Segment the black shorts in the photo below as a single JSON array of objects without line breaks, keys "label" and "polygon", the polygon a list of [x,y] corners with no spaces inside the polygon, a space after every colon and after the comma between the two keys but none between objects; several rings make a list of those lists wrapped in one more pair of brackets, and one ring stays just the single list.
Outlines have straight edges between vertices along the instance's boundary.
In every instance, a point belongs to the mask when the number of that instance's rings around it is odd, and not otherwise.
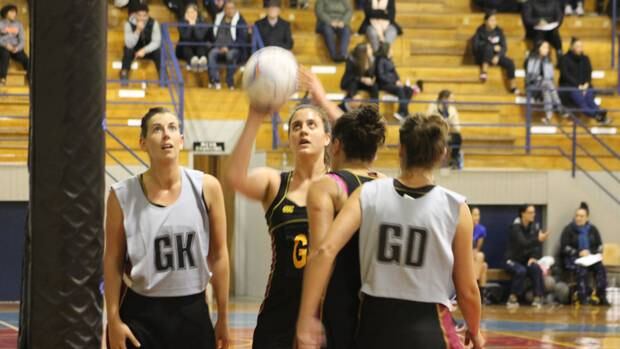
[{"label": "black shorts", "polygon": [[[214,329],[210,318],[209,309],[204,292],[193,295],[178,297],[145,297],[128,289],[120,309],[121,320],[129,327],[141,345],[140,349],[176,349],[181,348],[212,349],[216,348]],[[128,339],[127,349],[135,348]]]},{"label": "black shorts", "polygon": [[361,315],[358,336],[356,340],[357,349],[384,349],[439,348],[462,349],[463,345],[457,336],[450,312],[445,306],[434,303],[425,303],[410,301],[375,297],[364,295],[361,308]]}]

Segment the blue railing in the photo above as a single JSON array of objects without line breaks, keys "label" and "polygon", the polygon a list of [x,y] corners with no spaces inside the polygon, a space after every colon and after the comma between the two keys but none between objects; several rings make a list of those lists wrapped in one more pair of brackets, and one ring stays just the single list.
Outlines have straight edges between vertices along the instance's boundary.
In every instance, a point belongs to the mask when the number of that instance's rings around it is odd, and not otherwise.
[{"label": "blue railing", "polygon": [[171,100],[182,125],[183,125],[185,100],[184,81],[175,51],[175,47],[171,39],[167,24],[162,24],[162,40],[161,57],[162,67],[160,70],[160,80],[164,86],[167,86],[170,94]]}]

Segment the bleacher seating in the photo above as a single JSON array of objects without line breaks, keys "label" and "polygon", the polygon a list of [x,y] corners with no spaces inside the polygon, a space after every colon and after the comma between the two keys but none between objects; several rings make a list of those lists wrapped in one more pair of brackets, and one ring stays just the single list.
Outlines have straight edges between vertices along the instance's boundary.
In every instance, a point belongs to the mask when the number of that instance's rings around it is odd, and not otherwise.
[{"label": "bleacher seating", "polygon": [[[458,106],[465,146],[465,167],[564,169],[570,168],[570,162],[552,150],[536,150],[530,155],[524,154],[523,150],[501,149],[507,146],[523,146],[525,142],[525,127],[512,127],[466,126],[487,123],[524,124],[526,107],[508,92],[499,68],[490,68],[487,84],[478,82],[478,69],[473,63],[468,51],[468,40],[482,21],[482,13],[472,10],[469,0],[398,0],[397,5],[397,20],[406,32],[394,43],[394,57],[401,76],[412,81],[419,79],[425,80],[425,92],[415,98],[411,108],[411,112],[427,110],[427,102],[434,100],[438,91],[447,88],[455,93],[457,101],[471,103]],[[185,118],[190,119],[244,119],[248,107],[242,91],[214,90],[207,89],[206,72],[202,76],[183,70],[185,85]],[[611,20],[606,16],[567,17],[561,29],[566,48],[572,34],[581,37],[592,60],[593,66],[602,77],[593,80],[597,88],[617,88],[617,71],[610,68],[611,45],[610,40]],[[294,10],[283,8],[282,16],[292,23],[295,42],[294,52],[300,63],[309,66],[321,65],[336,66],[335,73],[319,75],[329,93],[340,93],[339,82],[345,66],[330,62],[322,39],[315,32],[315,19],[313,10]],[[23,97],[0,97],[0,161],[24,162],[26,157],[28,120],[3,119],[1,115],[28,116],[28,99]],[[108,79],[118,79],[118,70],[113,68],[113,63],[120,60],[123,42],[123,24],[127,16],[126,10],[119,10],[110,5],[108,23]],[[522,68],[528,47],[519,14],[499,14],[498,23],[505,30],[509,44],[509,56],[515,60],[517,68]],[[132,119],[139,118],[144,112],[146,105],[108,104],[107,115],[109,125],[125,125]],[[286,149],[271,151],[271,125],[266,123],[260,133],[256,148],[268,151],[269,164],[282,166]],[[28,93],[23,74],[12,65],[7,86],[0,89],[0,93]],[[570,152],[570,140],[561,134],[532,136],[532,144],[539,146],[559,146]],[[240,0],[239,4],[242,15],[251,23],[263,16],[262,0]],[[380,107],[390,124],[387,144],[396,144],[398,124],[391,116],[396,107],[393,102],[381,102]],[[110,126],[111,130],[133,149],[138,149],[138,129],[129,127]],[[140,62],[138,70],[132,71],[132,79],[158,80],[158,76],[152,62]],[[174,15],[160,2],[151,2],[151,15],[163,23],[174,21]],[[149,84],[144,100],[152,102],[169,100],[167,88]],[[379,157],[378,167],[397,167],[396,149],[385,147]],[[593,153],[604,157],[608,155],[602,147],[580,131],[581,143]],[[620,96],[602,96],[602,107],[620,110]],[[123,101],[118,95],[119,84],[109,84],[107,97],[110,102]],[[108,149],[123,159],[131,162],[117,143],[108,139]],[[620,135],[603,135],[603,139],[613,148],[620,149]],[[587,169],[600,169],[595,163],[580,154],[578,164]],[[362,11],[355,11],[352,28],[356,31],[363,18]],[[28,24],[28,11],[20,11],[20,20]],[[357,34],[352,38],[351,47],[365,38]],[[170,33],[174,42],[179,36],[173,28]],[[285,118],[292,103],[281,111]],[[595,121],[583,119],[586,124],[594,127]],[[522,90],[524,82],[522,76],[517,79]],[[131,84],[130,88],[141,88],[140,84]],[[611,164],[612,168],[620,169],[617,162]],[[280,129],[281,137],[286,140],[286,134]],[[20,5],[25,7],[25,1],[21,0]],[[237,82],[242,77],[238,71]]]}]

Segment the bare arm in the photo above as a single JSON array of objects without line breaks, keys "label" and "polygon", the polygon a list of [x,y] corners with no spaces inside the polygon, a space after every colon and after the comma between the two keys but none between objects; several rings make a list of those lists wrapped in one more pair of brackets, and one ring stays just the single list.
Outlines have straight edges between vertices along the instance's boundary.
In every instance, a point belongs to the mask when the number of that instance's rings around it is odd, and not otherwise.
[{"label": "bare arm", "polygon": [[476,243],[476,248],[475,248],[477,252],[481,252],[482,251],[482,247],[484,243],[484,238],[479,238]]},{"label": "bare arm", "polygon": [[350,197],[332,225],[320,247],[310,254],[304,275],[302,297],[297,327],[297,340],[298,348],[320,348],[321,343],[320,324],[318,317],[318,311],[322,295],[327,285],[335,258],[338,253],[360,227],[361,222],[360,189],[358,189]]},{"label": "bare arm", "polygon": [[223,342],[223,348],[228,348],[228,312],[229,290],[229,280],[230,276],[229,267],[229,258],[227,244],[227,231],[225,207],[223,194],[221,186],[217,179],[209,175],[205,175],[203,191],[209,211],[210,242],[208,258],[207,259],[210,270],[213,274],[211,281],[213,288],[217,305],[218,319],[216,326],[216,340]]},{"label": "bare arm", "polygon": [[251,108],[249,114],[240,137],[231,156],[229,170],[228,168],[227,179],[234,190],[253,200],[262,202],[264,207],[268,207],[276,194],[277,189],[280,184],[280,177],[278,171],[265,167],[256,169],[248,174],[248,169],[254,141],[256,137],[262,121],[270,115],[267,113],[261,113]]},{"label": "bare arm", "polygon": [[308,192],[307,205],[309,224],[309,229],[310,251],[320,246],[326,235],[328,230],[333,222],[336,212],[336,205],[335,201],[340,192],[340,188],[330,177],[325,176],[310,185]]},{"label": "bare arm", "polygon": [[453,243],[454,262],[453,275],[453,279],[456,289],[458,303],[467,324],[469,331],[475,336],[479,333],[481,316],[481,307],[479,290],[477,286],[473,266],[472,243],[473,225],[471,215],[467,204],[462,204],[460,208],[459,221],[457,226],[456,233]]},{"label": "bare arm", "polygon": [[122,283],[123,268],[126,250],[126,243],[123,222],[123,214],[119,203],[114,191],[110,191],[107,206],[105,233],[104,266],[104,289],[108,322],[116,320],[120,320],[119,310],[120,306],[120,294]]},{"label": "bare arm", "polygon": [[123,214],[119,203],[114,191],[111,191],[107,203],[105,233],[104,266],[104,291],[108,324],[108,333],[111,349],[126,349],[126,339],[130,340],[134,346],[141,346],[135,337],[127,325],[123,323],[120,317],[120,297],[122,282],[123,269],[126,252],[126,242],[123,221]]},{"label": "bare arm", "polygon": [[328,115],[329,120],[332,125],[343,115],[343,111],[333,102],[328,99],[324,88],[319,78],[307,68],[300,66],[299,69],[299,82],[300,88],[306,90],[310,95],[313,103],[325,110]]}]

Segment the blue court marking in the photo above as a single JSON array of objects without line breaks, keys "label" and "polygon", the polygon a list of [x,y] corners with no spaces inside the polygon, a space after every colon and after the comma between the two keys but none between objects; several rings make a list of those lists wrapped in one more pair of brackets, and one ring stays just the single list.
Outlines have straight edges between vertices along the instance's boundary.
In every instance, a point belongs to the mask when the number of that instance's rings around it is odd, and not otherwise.
[{"label": "blue court marking", "polygon": [[539,332],[543,331],[564,332],[574,332],[581,333],[585,332],[596,333],[603,333],[620,334],[620,324],[595,325],[587,324],[568,324],[564,323],[524,322],[510,321],[482,320],[482,328],[486,331],[520,332]]},{"label": "blue court marking", "polygon": [[[13,326],[18,326],[19,320],[19,318],[18,313],[14,312],[0,312],[0,321],[3,321]],[[5,326],[0,326],[0,328]]]}]

